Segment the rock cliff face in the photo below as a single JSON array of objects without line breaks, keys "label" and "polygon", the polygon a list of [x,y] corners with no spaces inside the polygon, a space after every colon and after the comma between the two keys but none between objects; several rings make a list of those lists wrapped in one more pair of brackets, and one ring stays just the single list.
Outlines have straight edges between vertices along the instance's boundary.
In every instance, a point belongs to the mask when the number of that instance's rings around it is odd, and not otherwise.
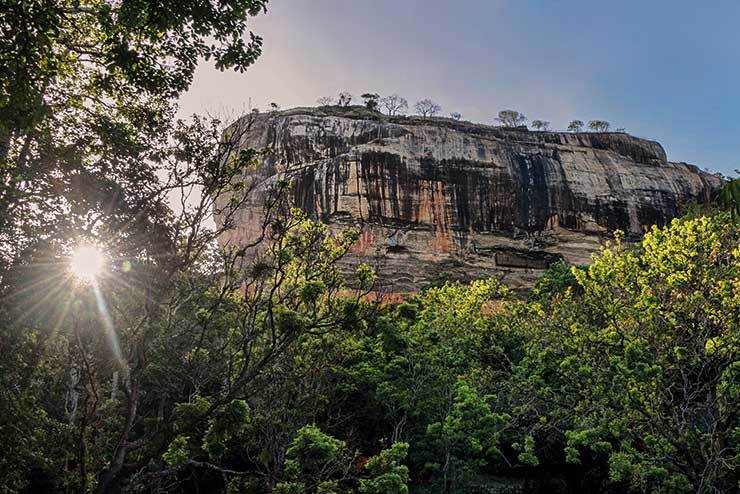
[{"label": "rock cliff face", "polygon": [[[332,108],[303,108],[256,116],[242,142],[243,146],[270,147],[275,151],[256,171],[266,183],[286,174],[292,178],[292,200],[311,217],[335,227],[358,224],[362,229],[361,238],[346,263],[367,262],[376,268],[386,289],[399,292],[413,291],[443,279],[470,279],[495,276],[517,289],[530,287],[548,264],[560,258],[570,263],[587,263],[601,242],[619,228],[634,240],[653,224],[664,225],[691,202],[705,202],[721,180],[689,164],[669,162],[659,143],[620,133],[558,133],[499,128],[438,118],[388,117],[356,107]],[[241,212],[238,228],[221,238],[224,243],[248,242],[259,222],[262,196],[258,192]]]}]

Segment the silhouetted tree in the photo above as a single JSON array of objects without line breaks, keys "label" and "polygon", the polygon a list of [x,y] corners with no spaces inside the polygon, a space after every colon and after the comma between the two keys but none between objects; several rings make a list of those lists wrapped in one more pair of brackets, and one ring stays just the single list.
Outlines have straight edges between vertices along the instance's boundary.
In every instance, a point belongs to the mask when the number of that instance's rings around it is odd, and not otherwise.
[{"label": "silhouetted tree", "polygon": [[380,102],[383,108],[387,111],[388,115],[395,115],[403,112],[408,109],[408,103],[406,99],[396,94],[392,94],[394,95],[387,96],[381,99]]},{"label": "silhouetted tree", "polygon": [[317,102],[319,106],[330,106],[334,104],[334,98],[326,96],[324,96],[317,99]]},{"label": "silhouetted tree", "polygon": [[508,127],[517,127],[525,124],[527,119],[525,115],[517,111],[513,110],[503,110],[498,112],[498,117],[495,119],[500,122],[503,126]]},{"label": "silhouetted tree", "polygon": [[455,120],[459,120],[463,117],[462,116],[459,112],[453,112],[451,113],[450,114],[450,118],[454,119]]},{"label": "silhouetted tree", "polygon": [[584,126],[584,122],[580,120],[574,120],[569,123],[569,124],[567,128],[568,131],[575,132],[581,132]]},{"label": "silhouetted tree", "polygon": [[378,111],[379,104],[379,100],[380,96],[376,93],[365,93],[360,96],[364,101],[364,105],[369,109],[374,111]]},{"label": "silhouetted tree", "polygon": [[351,102],[352,98],[352,94],[348,92],[344,91],[339,93],[338,100],[337,104],[340,106],[349,106]]},{"label": "silhouetted tree", "polygon": [[608,131],[610,124],[608,121],[598,120],[589,121],[588,125],[591,130],[597,132],[604,132]]},{"label": "silhouetted tree", "polygon": [[415,105],[415,108],[419,115],[426,117],[430,117],[438,114],[441,110],[441,106],[434,102],[430,99],[426,98],[417,102]]},{"label": "silhouetted tree", "polygon": [[541,120],[537,119],[539,120],[533,120],[531,124],[534,129],[539,130],[549,130],[550,124],[548,121]]}]

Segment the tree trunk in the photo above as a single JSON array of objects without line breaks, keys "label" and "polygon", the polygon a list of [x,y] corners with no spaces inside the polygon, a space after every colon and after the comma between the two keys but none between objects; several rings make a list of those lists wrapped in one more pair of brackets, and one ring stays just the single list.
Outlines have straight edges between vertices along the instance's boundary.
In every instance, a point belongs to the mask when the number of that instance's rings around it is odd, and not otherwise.
[{"label": "tree trunk", "polygon": [[135,421],[137,413],[139,397],[139,384],[138,379],[131,379],[126,418],[126,423],[122,432],[121,437],[115,450],[109,467],[103,470],[99,477],[99,481],[97,491],[98,494],[107,494],[118,492],[119,475],[124,465],[129,445],[129,437]]}]

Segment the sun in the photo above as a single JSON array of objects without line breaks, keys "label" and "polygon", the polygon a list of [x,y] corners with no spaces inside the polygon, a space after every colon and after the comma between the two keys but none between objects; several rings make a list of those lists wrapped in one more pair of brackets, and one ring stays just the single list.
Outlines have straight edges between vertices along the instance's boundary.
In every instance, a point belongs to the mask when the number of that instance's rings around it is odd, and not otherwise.
[{"label": "sun", "polygon": [[105,262],[104,256],[100,249],[91,244],[80,244],[74,251],[71,256],[69,269],[72,274],[80,280],[88,283],[95,281],[102,272]]}]

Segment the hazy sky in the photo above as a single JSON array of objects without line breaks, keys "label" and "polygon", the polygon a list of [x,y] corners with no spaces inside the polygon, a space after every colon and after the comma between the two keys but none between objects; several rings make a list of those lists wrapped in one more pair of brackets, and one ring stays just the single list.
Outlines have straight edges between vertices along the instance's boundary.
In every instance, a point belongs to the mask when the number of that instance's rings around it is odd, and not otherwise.
[{"label": "hazy sky", "polygon": [[442,105],[444,114],[457,110],[468,120],[491,123],[499,109],[518,109],[529,117],[549,120],[555,128],[564,128],[570,119],[605,119],[635,135],[661,141],[672,161],[686,161],[728,174],[740,167],[740,2],[736,0],[609,1],[444,0],[271,0],[267,14],[254,19],[252,30],[264,37],[264,55],[247,73],[219,72],[203,62],[190,91],[181,100],[181,112],[233,114],[247,107],[250,96],[253,107],[265,109],[271,100],[284,107],[315,105],[316,98],[348,90],[358,98],[362,92],[398,93],[412,102],[428,96]]}]

